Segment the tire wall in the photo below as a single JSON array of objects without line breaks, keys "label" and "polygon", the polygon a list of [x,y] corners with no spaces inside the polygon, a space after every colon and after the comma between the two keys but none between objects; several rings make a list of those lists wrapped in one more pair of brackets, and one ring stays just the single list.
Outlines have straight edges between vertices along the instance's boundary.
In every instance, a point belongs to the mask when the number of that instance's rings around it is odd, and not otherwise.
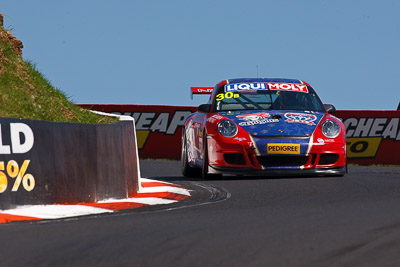
[{"label": "tire wall", "polygon": [[11,208],[18,205],[59,204],[72,204],[86,202],[94,202],[110,198],[126,198],[135,194],[138,189],[139,170],[137,164],[137,158],[134,126],[132,121],[123,121],[112,124],[88,124],[62,123],[32,120],[25,120],[6,118],[0,118],[0,209]]}]

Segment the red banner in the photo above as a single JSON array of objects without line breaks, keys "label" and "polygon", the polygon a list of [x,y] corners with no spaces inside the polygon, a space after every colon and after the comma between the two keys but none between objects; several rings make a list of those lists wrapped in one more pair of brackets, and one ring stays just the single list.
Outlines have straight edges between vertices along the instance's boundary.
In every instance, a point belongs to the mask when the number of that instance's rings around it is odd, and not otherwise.
[{"label": "red banner", "polygon": [[[400,165],[400,158],[397,154],[400,150],[400,111],[361,111],[341,110],[334,114],[343,120],[346,127],[347,147],[347,157],[350,164],[370,165],[374,164],[391,165]],[[188,115],[197,110],[197,107],[189,106],[168,106],[146,105],[79,105],[82,107],[94,110],[123,115],[131,116],[135,118],[139,151],[140,158],[157,158],[180,159],[182,127],[185,119]]]},{"label": "red banner", "polygon": [[343,120],[346,128],[347,154],[348,162],[356,164],[365,165],[381,164],[384,165],[400,165],[400,157],[398,154],[400,151],[400,111],[361,111],[341,110],[334,114]]}]

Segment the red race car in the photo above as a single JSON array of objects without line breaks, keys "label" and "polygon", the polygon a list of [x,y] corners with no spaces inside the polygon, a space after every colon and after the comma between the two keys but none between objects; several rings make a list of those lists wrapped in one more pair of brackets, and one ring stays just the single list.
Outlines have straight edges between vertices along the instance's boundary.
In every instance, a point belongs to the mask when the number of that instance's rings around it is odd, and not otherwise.
[{"label": "red race car", "polygon": [[217,84],[214,88],[200,87],[192,87],[192,92],[196,94],[211,94],[209,102],[199,106],[198,111],[192,114],[186,119],[182,137],[182,172],[184,176],[195,176],[200,175],[204,178],[213,178],[226,174],[251,175],[285,175],[308,176],[313,175],[342,176],[347,172],[346,155],[345,128],[341,120],[332,115],[336,110],[333,105],[323,105],[313,88],[304,81],[292,79],[247,78],[225,80]]}]

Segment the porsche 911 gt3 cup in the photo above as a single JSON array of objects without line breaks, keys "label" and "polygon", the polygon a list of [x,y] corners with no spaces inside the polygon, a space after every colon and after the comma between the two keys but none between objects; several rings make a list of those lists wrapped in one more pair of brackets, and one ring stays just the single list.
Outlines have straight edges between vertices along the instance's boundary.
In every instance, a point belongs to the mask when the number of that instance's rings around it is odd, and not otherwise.
[{"label": "porsche 911 gt3 cup", "polygon": [[225,80],[217,84],[214,88],[200,87],[192,87],[192,94],[211,94],[209,102],[199,106],[198,112],[192,114],[186,119],[182,139],[182,173],[186,176],[194,176],[200,173],[205,178],[210,178],[221,174],[268,175],[320,175],[343,176],[346,172],[346,153],[345,128],[341,120],[331,115],[336,111],[333,105],[323,105],[313,88],[305,81],[290,79],[280,79],[256,78],[254,79],[235,79]]}]

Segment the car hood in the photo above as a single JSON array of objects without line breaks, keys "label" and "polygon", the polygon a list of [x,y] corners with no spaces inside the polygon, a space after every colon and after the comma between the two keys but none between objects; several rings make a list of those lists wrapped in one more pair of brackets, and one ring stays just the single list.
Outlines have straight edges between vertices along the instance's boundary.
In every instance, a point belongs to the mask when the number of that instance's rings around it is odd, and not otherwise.
[{"label": "car hood", "polygon": [[310,136],[313,134],[317,126],[325,113],[318,112],[286,110],[247,110],[243,111],[219,112],[219,114],[232,120],[246,131],[253,137],[284,136],[290,137],[291,136],[302,137]]}]

